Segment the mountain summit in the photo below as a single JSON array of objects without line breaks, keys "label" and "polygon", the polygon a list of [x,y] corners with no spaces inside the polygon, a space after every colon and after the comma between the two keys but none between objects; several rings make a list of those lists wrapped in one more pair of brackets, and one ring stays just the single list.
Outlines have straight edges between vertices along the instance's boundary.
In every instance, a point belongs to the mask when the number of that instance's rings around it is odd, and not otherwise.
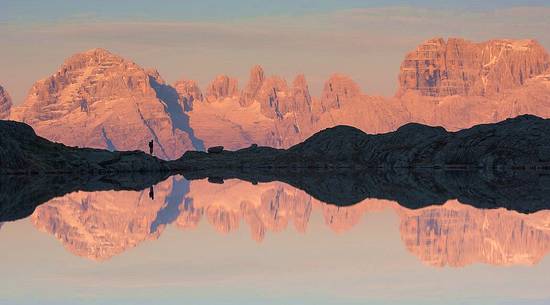
[{"label": "mountain summit", "polygon": [[147,144],[151,139],[155,142],[158,156],[169,159],[177,157],[184,150],[195,148],[189,135],[185,130],[174,128],[177,112],[170,113],[170,101],[164,101],[158,88],[153,88],[152,78],[156,84],[158,78],[132,62],[103,49],[93,49],[70,57],[56,73],[34,84],[23,104],[13,109],[11,118],[31,125],[37,133],[51,140],[62,142],[68,145],[121,150],[147,149]]}]

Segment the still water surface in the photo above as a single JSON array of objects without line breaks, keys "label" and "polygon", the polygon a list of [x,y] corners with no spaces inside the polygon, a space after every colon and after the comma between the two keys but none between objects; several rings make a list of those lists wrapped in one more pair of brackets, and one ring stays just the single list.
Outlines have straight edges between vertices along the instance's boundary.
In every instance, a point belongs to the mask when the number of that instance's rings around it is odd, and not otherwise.
[{"label": "still water surface", "polygon": [[203,180],[189,182],[180,176],[174,176],[154,186],[154,199],[149,189],[138,192],[126,191],[74,192],[40,205],[30,217],[1,225],[0,231],[0,266],[3,275],[0,281],[0,304],[550,304],[550,261],[547,256],[550,249],[550,211],[540,211],[529,215],[503,209],[481,210],[452,200],[443,205],[411,210],[391,201],[368,199],[350,207],[339,207],[321,202],[302,191],[280,182],[254,184],[237,180],[228,180],[223,184],[213,184]]}]

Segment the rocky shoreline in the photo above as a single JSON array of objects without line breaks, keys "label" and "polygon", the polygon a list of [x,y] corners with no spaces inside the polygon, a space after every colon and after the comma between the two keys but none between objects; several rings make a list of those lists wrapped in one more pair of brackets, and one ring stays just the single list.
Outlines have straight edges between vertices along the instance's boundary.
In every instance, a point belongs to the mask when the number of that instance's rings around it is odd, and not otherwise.
[{"label": "rocky shoreline", "polygon": [[413,123],[407,124],[390,133],[372,135],[350,126],[338,126],[326,129],[314,135],[303,142],[287,149],[278,149],[254,145],[235,151],[227,151],[220,147],[206,151],[187,151],[177,160],[165,161],[139,151],[120,152],[97,149],[71,147],[49,141],[36,135],[31,127],[23,123],[11,121],[0,121],[0,174],[65,174],[69,173],[94,174],[143,172],[176,172],[228,169],[331,169],[345,169],[356,170],[373,168],[384,169],[407,168],[458,169],[473,170],[488,169],[500,171],[511,170],[550,170],[550,120],[530,115],[524,115],[497,123],[481,125],[455,132],[447,132],[443,127],[434,127]]},{"label": "rocky shoreline", "polygon": [[207,170],[248,168],[269,169],[273,168],[286,169],[296,168],[324,169],[329,168],[342,169],[346,168],[355,170],[372,168],[383,169],[406,168],[458,169],[467,170],[494,169],[499,171],[528,169],[539,170],[550,170],[550,120],[530,115],[524,115],[493,124],[479,125],[456,132],[447,132],[443,127],[434,127],[413,123],[407,124],[390,133],[371,135],[349,126],[338,126],[326,129],[314,135],[305,141],[286,150],[255,146],[235,151],[223,151],[215,153],[188,151],[180,159],[167,163],[170,168],[186,171],[202,171]]},{"label": "rocky shoreline", "polygon": [[0,221],[12,220],[28,216],[36,206],[52,198],[80,190],[142,190],[176,174],[181,174],[189,180],[206,179],[213,183],[223,183],[227,179],[240,179],[254,183],[280,181],[304,190],[321,201],[337,205],[352,205],[366,198],[378,198],[396,201],[409,208],[420,208],[454,199],[481,208],[505,208],[525,213],[530,213],[549,208],[550,188],[550,120],[526,115],[498,123],[482,125],[456,132],[448,132],[442,128],[410,123],[391,133],[370,135],[350,126],[338,126],[321,131],[305,141],[286,150],[256,146],[234,151],[226,151],[218,147],[207,152],[189,151],[176,161],[165,161],[138,151],[130,152],[113,152],[99,149],[77,148],[51,142],[36,135],[31,127],[20,122],[0,121]]}]

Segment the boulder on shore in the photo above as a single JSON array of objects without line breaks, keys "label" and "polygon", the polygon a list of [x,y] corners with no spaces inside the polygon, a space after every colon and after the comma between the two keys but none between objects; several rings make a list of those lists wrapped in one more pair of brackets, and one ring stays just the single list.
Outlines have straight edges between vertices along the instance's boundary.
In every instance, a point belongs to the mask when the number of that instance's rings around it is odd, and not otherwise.
[{"label": "boulder on shore", "polygon": [[223,146],[216,146],[208,148],[208,153],[219,153],[223,152],[224,148]]}]

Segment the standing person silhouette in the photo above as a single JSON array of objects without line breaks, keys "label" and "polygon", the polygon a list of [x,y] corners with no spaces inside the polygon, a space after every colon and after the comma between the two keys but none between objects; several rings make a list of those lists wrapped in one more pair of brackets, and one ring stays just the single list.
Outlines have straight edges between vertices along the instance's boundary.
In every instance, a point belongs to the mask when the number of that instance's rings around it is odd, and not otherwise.
[{"label": "standing person silhouette", "polygon": [[153,186],[150,186],[149,192],[149,196],[151,200],[154,200],[154,190]]},{"label": "standing person silhouette", "polygon": [[154,143],[152,139],[150,142],[149,140],[148,146],[149,144],[150,154],[153,155],[153,151]]}]

